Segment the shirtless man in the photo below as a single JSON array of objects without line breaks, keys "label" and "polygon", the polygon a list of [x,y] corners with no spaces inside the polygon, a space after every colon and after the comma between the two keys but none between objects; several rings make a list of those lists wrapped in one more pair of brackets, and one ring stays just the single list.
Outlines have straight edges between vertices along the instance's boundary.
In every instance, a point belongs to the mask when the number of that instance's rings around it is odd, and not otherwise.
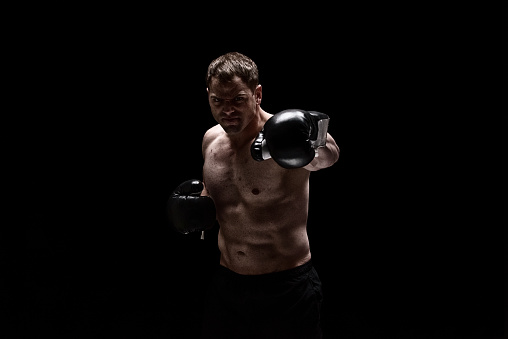
[{"label": "shirtless man", "polygon": [[320,338],[319,315],[322,297],[320,280],[312,266],[309,242],[306,229],[308,212],[310,172],[329,167],[339,159],[339,149],[335,141],[327,132],[328,118],[324,113],[289,110],[273,115],[261,109],[262,88],[258,81],[257,65],[250,59],[239,53],[228,53],[214,60],[209,66],[207,76],[207,92],[212,114],[218,124],[207,131],[203,137],[202,150],[204,160],[203,183],[198,180],[185,182],[174,191],[168,203],[169,213],[175,227],[182,233],[207,229],[217,221],[219,225],[218,244],[220,252],[220,265],[210,290],[203,327],[203,338]]}]

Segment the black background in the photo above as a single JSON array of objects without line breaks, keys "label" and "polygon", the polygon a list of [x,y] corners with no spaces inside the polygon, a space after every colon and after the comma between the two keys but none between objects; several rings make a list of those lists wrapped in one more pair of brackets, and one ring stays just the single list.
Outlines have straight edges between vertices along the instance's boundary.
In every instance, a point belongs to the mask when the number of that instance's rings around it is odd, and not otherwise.
[{"label": "black background", "polygon": [[[482,127],[463,121],[470,109],[467,94],[462,92],[463,63],[453,51],[461,42],[459,30],[442,17],[422,18],[414,25],[415,16],[400,17],[387,8],[368,8],[350,5],[318,16],[303,9],[300,14],[258,18],[226,15],[220,11],[191,19],[174,10],[156,18],[133,9],[127,14],[114,10],[85,15],[79,10],[69,10],[65,19],[40,17],[33,8],[28,19],[12,25],[11,70],[14,74],[10,85],[12,121],[3,127],[10,137],[6,144],[13,176],[15,216],[4,230],[20,230],[23,241],[12,251],[3,250],[2,315],[14,336],[36,338],[50,333],[52,338],[195,338],[199,330],[205,288],[218,261],[217,227],[200,240],[198,234],[183,236],[171,230],[163,208],[170,193],[181,181],[202,176],[201,138],[206,130],[215,124],[207,104],[205,74],[209,62],[224,52],[240,51],[258,63],[263,91],[262,107],[271,114],[290,107],[321,111],[332,117],[329,130],[342,150],[339,161],[332,167],[312,174],[308,230],[314,264],[322,280],[324,292],[323,323],[325,338],[480,338],[501,337],[504,329],[503,298],[503,233],[498,226],[497,205],[487,201],[492,187],[477,169],[485,161],[476,139]],[[437,33],[430,28],[439,24],[450,29]],[[2,236],[3,248],[10,248],[10,236]],[[506,93],[506,72],[502,88]]]}]

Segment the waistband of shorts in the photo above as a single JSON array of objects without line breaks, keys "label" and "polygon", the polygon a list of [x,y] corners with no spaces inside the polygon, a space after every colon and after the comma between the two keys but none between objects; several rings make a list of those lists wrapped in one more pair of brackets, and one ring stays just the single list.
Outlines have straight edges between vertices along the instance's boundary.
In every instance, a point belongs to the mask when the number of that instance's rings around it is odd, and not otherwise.
[{"label": "waistband of shorts", "polygon": [[246,275],[237,273],[231,270],[224,266],[219,265],[219,273],[226,275],[231,278],[246,281],[260,282],[269,281],[279,281],[288,280],[299,277],[305,274],[310,271],[313,267],[312,260],[310,260],[305,263],[299,266],[290,269],[263,274],[255,275]]}]

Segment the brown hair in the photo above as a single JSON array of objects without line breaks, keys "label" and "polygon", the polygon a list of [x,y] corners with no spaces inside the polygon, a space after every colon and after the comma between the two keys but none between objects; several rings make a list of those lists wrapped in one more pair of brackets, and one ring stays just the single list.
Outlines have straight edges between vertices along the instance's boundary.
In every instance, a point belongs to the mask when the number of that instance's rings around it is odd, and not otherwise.
[{"label": "brown hair", "polygon": [[206,85],[210,88],[210,84],[212,77],[218,78],[219,82],[227,82],[232,80],[236,75],[254,92],[259,82],[259,77],[257,65],[249,57],[237,52],[231,52],[220,56],[211,62],[208,68],[206,79]]}]

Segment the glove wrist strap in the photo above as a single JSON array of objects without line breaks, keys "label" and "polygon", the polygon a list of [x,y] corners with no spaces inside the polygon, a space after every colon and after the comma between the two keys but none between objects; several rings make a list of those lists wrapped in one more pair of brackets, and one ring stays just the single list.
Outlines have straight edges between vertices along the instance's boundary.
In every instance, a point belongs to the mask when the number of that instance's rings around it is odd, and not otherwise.
[{"label": "glove wrist strap", "polygon": [[323,113],[312,111],[309,112],[313,118],[317,129],[317,133],[315,133],[315,140],[311,140],[311,146],[315,149],[322,147],[326,145],[327,134],[329,122],[329,116]]}]

